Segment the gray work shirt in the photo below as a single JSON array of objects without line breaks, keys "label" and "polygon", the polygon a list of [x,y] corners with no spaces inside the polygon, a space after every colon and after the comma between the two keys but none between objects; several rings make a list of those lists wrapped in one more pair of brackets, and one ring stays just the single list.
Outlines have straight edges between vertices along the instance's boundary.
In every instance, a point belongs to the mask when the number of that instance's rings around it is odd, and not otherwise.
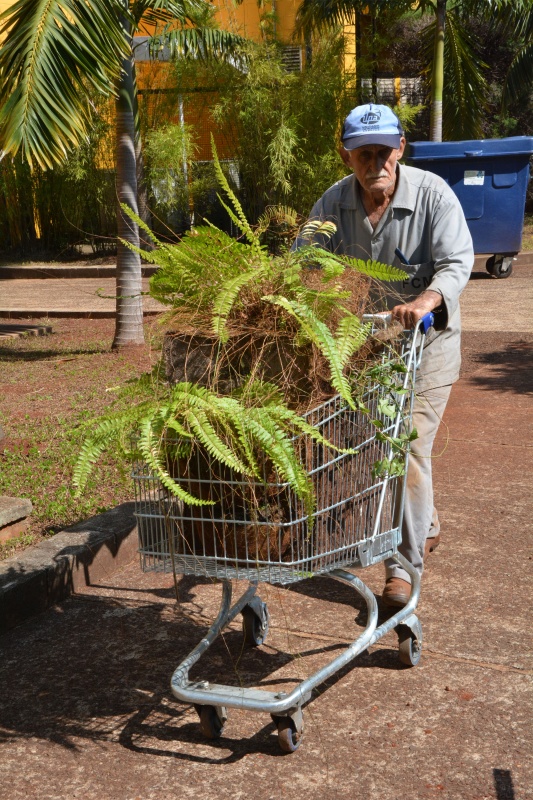
[{"label": "gray work shirt", "polygon": [[[364,208],[355,176],[351,174],[329,188],[313,207],[308,219],[331,220],[337,227],[336,233],[328,240],[320,240],[320,244],[330,251],[366,260],[370,259],[400,268],[409,274],[408,280],[388,283],[383,305],[390,309],[399,303],[408,302],[427,288],[442,294],[443,304],[436,314],[435,329],[429,332],[416,384],[418,392],[450,384],[458,379],[460,364],[460,322],[459,295],[467,284],[474,262],[473,244],[459,201],[445,181],[433,173],[398,164],[398,180],[392,200],[375,228],[371,226]],[[397,247],[409,262],[409,266],[404,265],[395,253]]]}]

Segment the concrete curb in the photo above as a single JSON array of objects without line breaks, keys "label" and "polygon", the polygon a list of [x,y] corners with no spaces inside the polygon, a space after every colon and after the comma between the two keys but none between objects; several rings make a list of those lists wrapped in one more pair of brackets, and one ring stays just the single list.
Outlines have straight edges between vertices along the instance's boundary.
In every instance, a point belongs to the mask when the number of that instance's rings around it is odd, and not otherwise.
[{"label": "concrete curb", "polygon": [[0,633],[3,633],[93,583],[109,577],[118,569],[130,563],[136,556],[138,546],[136,521],[133,514],[134,502],[129,502],[70,527],[50,538],[24,551],[19,555],[0,562]]},{"label": "concrete curb", "polygon": [[[44,265],[18,266],[0,266],[0,280],[5,279],[32,279],[71,278],[111,278],[116,276],[116,265],[110,265],[93,266],[87,265],[50,266]],[[157,271],[158,267],[150,265],[141,267],[143,277],[149,277]]]},{"label": "concrete curb", "polygon": [[[0,318],[5,319],[36,319],[59,318],[84,318],[89,319],[116,318],[116,310],[92,310],[66,309],[40,309],[12,309],[4,310],[0,309]],[[143,317],[161,314],[163,309],[143,309]]]}]

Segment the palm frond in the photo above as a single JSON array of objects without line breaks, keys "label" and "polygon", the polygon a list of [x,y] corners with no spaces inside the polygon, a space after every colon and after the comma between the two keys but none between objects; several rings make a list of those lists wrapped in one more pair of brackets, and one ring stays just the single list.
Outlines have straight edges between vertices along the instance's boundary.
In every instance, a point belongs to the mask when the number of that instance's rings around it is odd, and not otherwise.
[{"label": "palm frond", "polygon": [[150,50],[154,56],[164,48],[168,48],[171,59],[184,58],[207,60],[214,58],[228,61],[236,66],[240,66],[245,60],[243,46],[246,40],[241,36],[227,31],[209,27],[188,27],[181,29],[168,29],[151,37],[150,42]]},{"label": "palm frond", "polygon": [[141,21],[151,24],[166,24],[173,20],[184,24],[196,13],[202,12],[206,4],[200,0],[134,0],[130,5],[131,13],[137,23]]},{"label": "palm frond", "polygon": [[487,107],[488,85],[484,73],[488,66],[476,54],[476,42],[469,33],[456,10],[452,8],[447,11],[445,35],[445,58],[444,75],[446,90],[443,96],[443,137],[447,140],[465,140],[482,138],[482,124]]},{"label": "palm frond", "polygon": [[14,154],[21,148],[31,166],[36,161],[44,170],[63,160],[70,149],[81,144],[87,136],[91,118],[86,89],[87,83],[106,96],[115,93],[114,85],[120,76],[122,59],[127,55],[129,44],[121,21],[126,13],[116,0],[48,0],[19,0],[0,16],[3,23],[0,38],[5,37],[0,52],[0,148]]},{"label": "palm frond", "polygon": [[[528,44],[519,50],[515,56],[510,66],[506,76],[502,98],[502,104],[505,109],[508,106],[513,102],[519,101],[529,96],[531,92],[533,69],[533,42],[531,39]],[[533,20],[533,11],[530,18]]]}]

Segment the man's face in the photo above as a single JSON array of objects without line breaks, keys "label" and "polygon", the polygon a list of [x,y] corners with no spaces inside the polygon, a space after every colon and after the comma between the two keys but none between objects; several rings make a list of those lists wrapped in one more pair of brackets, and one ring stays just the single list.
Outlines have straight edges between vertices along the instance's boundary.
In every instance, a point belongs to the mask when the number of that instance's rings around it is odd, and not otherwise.
[{"label": "man's face", "polygon": [[405,148],[406,140],[402,137],[399,149],[394,149],[381,145],[368,145],[349,151],[344,150],[343,157],[344,161],[353,171],[360,184],[367,192],[380,194],[384,192],[389,192],[394,188],[396,179],[396,163],[402,156]]}]

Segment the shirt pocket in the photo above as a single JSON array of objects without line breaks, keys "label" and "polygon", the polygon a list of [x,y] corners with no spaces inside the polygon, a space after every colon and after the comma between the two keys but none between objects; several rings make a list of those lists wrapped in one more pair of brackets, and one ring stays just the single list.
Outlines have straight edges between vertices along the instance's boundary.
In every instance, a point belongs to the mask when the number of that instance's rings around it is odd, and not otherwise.
[{"label": "shirt pocket", "polygon": [[408,277],[402,281],[402,291],[410,295],[417,295],[429,288],[433,277],[435,273],[434,262],[431,261],[418,264],[400,265],[401,269],[407,273]]}]

